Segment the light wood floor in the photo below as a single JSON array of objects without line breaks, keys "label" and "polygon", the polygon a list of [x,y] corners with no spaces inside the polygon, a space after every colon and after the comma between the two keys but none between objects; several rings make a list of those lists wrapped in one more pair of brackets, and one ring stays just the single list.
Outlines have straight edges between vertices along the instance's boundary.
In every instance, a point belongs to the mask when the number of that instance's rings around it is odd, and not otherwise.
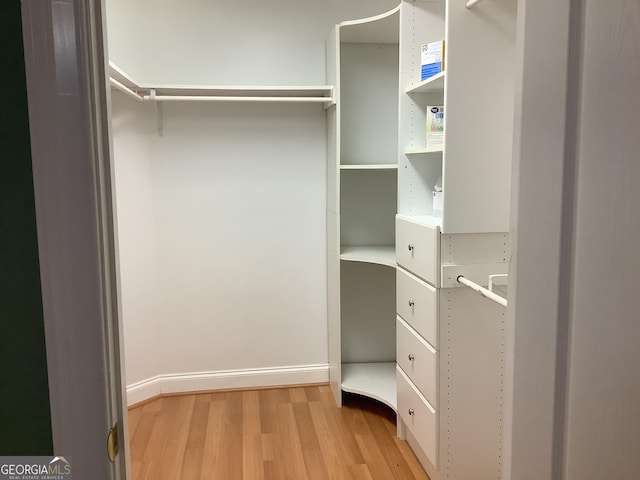
[{"label": "light wood floor", "polygon": [[428,479],[407,443],[396,439],[395,414],[374,401],[355,396],[347,396],[343,409],[336,406],[328,386],[303,387],[188,395],[161,398],[131,409],[129,413],[133,480],[357,480],[399,480]]}]

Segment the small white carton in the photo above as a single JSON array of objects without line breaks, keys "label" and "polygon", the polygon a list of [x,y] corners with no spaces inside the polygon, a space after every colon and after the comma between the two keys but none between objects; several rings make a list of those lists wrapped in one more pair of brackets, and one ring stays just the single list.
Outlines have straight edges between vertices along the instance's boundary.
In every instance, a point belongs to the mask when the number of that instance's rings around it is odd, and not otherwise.
[{"label": "small white carton", "polygon": [[429,78],[443,71],[445,66],[444,62],[445,44],[444,40],[440,40],[440,41],[428,43],[421,46],[421,81]]},{"label": "small white carton", "polygon": [[426,149],[431,150],[442,150],[444,146],[444,129],[445,125],[444,118],[444,106],[427,106],[426,119]]}]

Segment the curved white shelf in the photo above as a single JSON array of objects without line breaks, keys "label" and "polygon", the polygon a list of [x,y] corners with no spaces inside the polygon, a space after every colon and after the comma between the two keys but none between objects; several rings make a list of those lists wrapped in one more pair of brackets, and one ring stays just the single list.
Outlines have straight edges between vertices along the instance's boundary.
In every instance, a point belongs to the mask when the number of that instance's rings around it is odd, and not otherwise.
[{"label": "curved white shelf", "polygon": [[350,21],[346,21],[339,24],[340,30],[340,41],[343,43],[359,43],[398,44],[399,36],[399,20],[400,4],[394,9],[379,15],[362,19]]},{"label": "curved white shelf", "polygon": [[141,85],[110,61],[110,82],[112,86],[139,101],[194,101],[243,102],[290,102],[334,104],[333,95],[333,86],[226,86],[204,85],[163,85],[157,84]]},{"label": "curved white shelf", "polygon": [[404,91],[407,93],[444,93],[444,88],[445,72],[441,72],[427,79],[416,84],[410,86]]},{"label": "curved white shelf", "polygon": [[442,228],[442,217],[439,217],[431,215],[408,215],[398,214],[397,217],[398,218],[420,225],[432,228],[438,227]]},{"label": "curved white shelf", "polygon": [[443,149],[442,148],[432,149],[423,148],[421,149],[409,149],[405,150],[405,154],[408,155],[428,154],[443,153]]},{"label": "curved white shelf", "polygon": [[392,170],[398,168],[398,164],[349,164],[345,165],[340,165],[340,170]]},{"label": "curved white shelf", "polygon": [[396,368],[395,362],[387,363],[368,363],[346,364],[342,364],[342,382],[341,387],[343,391],[363,395],[377,400],[387,405],[397,412]]},{"label": "curved white shelf", "polygon": [[395,250],[395,246],[343,246],[341,249],[340,259],[346,261],[369,263],[377,264],[396,268]]}]

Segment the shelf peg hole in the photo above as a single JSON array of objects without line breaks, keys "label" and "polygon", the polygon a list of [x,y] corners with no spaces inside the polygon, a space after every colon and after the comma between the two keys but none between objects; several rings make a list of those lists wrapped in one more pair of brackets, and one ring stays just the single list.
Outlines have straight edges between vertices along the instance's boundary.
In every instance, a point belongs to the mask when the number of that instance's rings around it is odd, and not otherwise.
[{"label": "shelf peg hole", "polygon": [[414,245],[413,244],[409,244],[408,246],[408,250],[411,251],[415,250],[414,249]]},{"label": "shelf peg hole", "polygon": [[410,361],[414,361],[415,357],[414,354],[410,353],[409,355],[408,353],[408,360]]},{"label": "shelf peg hole", "polygon": [[408,410],[408,414],[411,416],[414,415],[414,410],[413,408],[409,408]]},{"label": "shelf peg hole", "polygon": [[408,303],[409,306],[412,307],[416,304],[415,303],[413,300],[409,300]]}]

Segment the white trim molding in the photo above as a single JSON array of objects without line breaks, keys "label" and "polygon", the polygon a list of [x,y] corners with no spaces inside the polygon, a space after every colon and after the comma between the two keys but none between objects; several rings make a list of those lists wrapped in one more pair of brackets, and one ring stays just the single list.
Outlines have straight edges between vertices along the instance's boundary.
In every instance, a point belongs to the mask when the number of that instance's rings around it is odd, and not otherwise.
[{"label": "white trim molding", "polygon": [[573,255],[566,248],[572,222],[569,214],[573,208],[573,162],[569,147],[574,140],[571,129],[575,122],[570,109],[572,90],[578,88],[570,74],[572,62],[579,57],[570,41],[570,34],[580,22],[574,0],[518,0],[516,88],[510,236],[513,256],[509,273],[509,302],[505,332],[506,353],[505,364],[505,404],[503,460],[502,478],[506,480],[554,480],[564,478],[558,468],[563,448],[563,410],[565,386],[566,328],[566,307],[569,296],[566,280],[568,263]]},{"label": "white trim molding", "polygon": [[266,368],[225,370],[204,372],[198,372],[158,375],[132,384],[127,386],[127,404],[132,405],[163,394],[169,394],[215,390],[303,384],[324,383],[329,381],[329,364],[313,364],[311,365],[289,366]]},{"label": "white trim molding", "polygon": [[[126,480],[128,460],[127,418],[124,414],[117,291],[117,269],[109,137],[109,94],[106,77],[104,17],[104,1],[52,0],[22,0],[21,6],[36,214],[53,440],[53,453],[73,457],[74,477],[96,480]],[[123,443],[113,464],[107,457],[107,436],[113,425],[118,425]]]}]

